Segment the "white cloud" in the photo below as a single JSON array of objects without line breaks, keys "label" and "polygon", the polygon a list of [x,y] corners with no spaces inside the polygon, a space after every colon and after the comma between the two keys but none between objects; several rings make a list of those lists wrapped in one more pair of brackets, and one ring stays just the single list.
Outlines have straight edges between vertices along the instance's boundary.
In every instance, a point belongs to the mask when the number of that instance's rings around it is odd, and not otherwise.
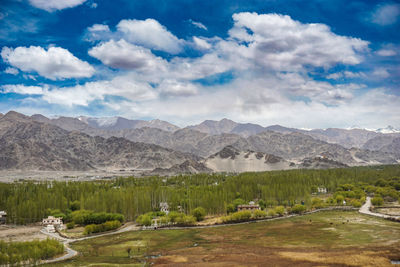
[{"label": "white cloud", "polygon": [[135,44],[143,46],[151,49],[163,51],[173,54],[176,54],[182,51],[182,45],[183,41],[179,39],[174,35],[170,32],[162,25],[157,21],[153,19],[139,20],[132,19],[134,20],[122,20],[118,23],[117,28],[119,32],[123,34],[124,39]]},{"label": "white cloud", "polygon": [[109,32],[110,30],[108,25],[102,24],[95,24],[90,27],[88,27],[88,31],[93,32],[98,32],[102,31]]},{"label": "white cloud", "polygon": [[328,75],[326,78],[328,79],[332,79],[336,80],[344,78],[366,78],[366,77],[365,73],[361,72],[341,71],[343,72],[341,72],[333,73]]},{"label": "white cloud", "polygon": [[194,21],[190,19],[189,22],[196,27],[207,31],[208,29],[203,23]]},{"label": "white cloud", "polygon": [[298,70],[307,65],[328,68],[339,63],[353,65],[362,62],[362,56],[356,52],[366,51],[368,47],[368,42],[355,38],[340,36],[333,33],[326,25],[314,23],[310,24],[303,24],[297,21],[292,20],[289,16],[274,14],[264,14],[250,13],[246,12],[233,15],[234,23],[234,27],[229,31],[230,37],[238,42],[225,44],[227,52],[255,61],[260,66],[266,68],[271,68],[277,70]]},{"label": "white cloud", "polygon": [[158,87],[158,88],[160,92],[161,96],[167,96],[165,97],[172,96],[190,96],[195,95],[199,92],[197,88],[194,84],[185,82],[181,82],[174,80],[164,80]]},{"label": "white cloud", "polygon": [[108,81],[104,81],[88,82],[83,85],[79,85],[71,87],[59,88],[54,88],[48,91],[43,95],[43,99],[48,102],[53,104],[68,105],[70,106],[75,105],[88,106],[92,101],[99,100],[104,101],[106,96],[116,96],[125,98],[132,103],[137,102],[144,102],[156,98],[157,94],[151,86],[147,83],[139,81],[131,77],[131,75],[120,76]]},{"label": "white cloud", "polygon": [[35,46],[31,46],[29,47],[18,47],[14,49],[13,48],[3,47],[1,54],[3,61],[25,72],[36,72],[42,76],[52,80],[58,80],[68,78],[82,78],[91,77],[95,71],[93,67],[88,63],[77,58],[67,50],[59,47],[50,47],[47,51],[41,47]]},{"label": "white cloud", "polygon": [[212,46],[206,39],[194,36],[193,37],[193,43],[195,48],[199,50],[208,50],[212,48]]},{"label": "white cloud", "polygon": [[45,10],[49,12],[51,12],[68,8],[71,8],[80,5],[86,1],[87,0],[29,0],[30,4],[36,7],[37,8]]},{"label": "white cloud", "polygon": [[[295,127],[347,127],[355,124],[377,128],[375,123],[399,119],[398,97],[390,95],[382,89],[371,90],[362,84],[352,83],[341,80],[340,84],[314,80],[309,73],[319,67],[329,69],[336,65],[354,65],[362,62],[364,52],[368,52],[368,42],[355,38],[335,34],[324,24],[306,24],[293,20],[289,17],[275,14],[259,15],[255,13],[240,13],[234,15],[234,25],[225,39],[217,37],[209,38],[194,36],[186,41],[180,40],[155,20],[124,20],[119,23],[116,31],[111,31],[108,25],[95,24],[86,31],[93,36],[92,40],[102,40],[89,51],[90,55],[100,60],[104,65],[124,70],[119,72],[114,70],[108,70],[108,78],[68,87],[51,87],[43,91],[41,101],[61,105],[72,110],[78,106],[90,107],[92,101],[127,117],[147,117],[158,118],[185,125],[206,119],[219,119],[227,117],[240,121],[252,122],[267,125],[279,123]],[[155,56],[150,49],[161,50],[173,54],[183,50],[185,45],[193,47],[201,52],[201,56],[193,57],[170,56],[168,60]],[[372,72],[341,71],[327,76],[328,79],[370,79]],[[229,73],[230,77],[228,82],[220,84],[218,74]],[[215,84],[203,85],[197,80],[203,78],[215,79]],[[379,110],[380,116],[370,115],[369,110]],[[387,69],[376,71],[375,75],[388,73]],[[390,98],[389,103],[384,103],[385,95]],[[377,104],[372,109],[367,106]]]},{"label": "white cloud", "polygon": [[378,7],[372,15],[372,22],[379,25],[384,26],[391,25],[397,22],[398,19],[400,14],[400,4],[386,4]]},{"label": "white cloud", "polygon": [[378,50],[376,53],[380,56],[388,57],[397,55],[397,52],[395,50],[387,49],[380,49],[382,50]]},{"label": "white cloud", "polygon": [[8,74],[17,75],[19,73],[18,69],[10,67],[7,67],[4,72]]},{"label": "white cloud", "polygon": [[20,85],[4,85],[0,87],[4,90],[1,91],[4,93],[14,93],[26,95],[41,95],[47,90],[39,86],[28,86],[22,85],[18,84]]},{"label": "white cloud", "polygon": [[111,40],[105,43],[102,43],[93,48],[89,50],[89,55],[90,55],[100,60],[104,64],[111,67],[116,68],[127,69],[131,69],[143,71],[159,71],[165,69],[166,61],[159,57],[157,57],[148,49],[135,45],[129,43],[122,39],[118,41]]},{"label": "white cloud", "polygon": [[372,71],[372,75],[378,78],[383,78],[381,79],[388,78],[390,76],[389,71],[388,73],[387,69],[383,68],[375,68],[373,72]]}]

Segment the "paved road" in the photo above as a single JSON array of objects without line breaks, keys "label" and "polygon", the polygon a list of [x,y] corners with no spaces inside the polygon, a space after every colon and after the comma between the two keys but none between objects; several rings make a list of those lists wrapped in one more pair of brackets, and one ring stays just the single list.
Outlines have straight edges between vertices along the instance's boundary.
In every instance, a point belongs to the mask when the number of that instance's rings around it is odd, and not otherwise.
[{"label": "paved road", "polygon": [[372,205],[371,202],[371,198],[367,196],[366,201],[362,207],[359,210],[360,213],[373,216],[379,217],[387,219],[393,218],[397,219],[400,218],[400,216],[392,216],[379,213],[372,212],[370,209]]},{"label": "paved road", "polygon": [[78,252],[69,247],[69,244],[75,242],[99,237],[132,231],[141,229],[137,226],[132,224],[125,225],[127,226],[121,228],[116,231],[85,237],[74,239],[69,239],[61,236],[57,233],[48,233],[44,227],[40,232],[51,237],[56,239],[63,243],[66,249],[66,254],[65,254],[61,256],[50,260],[46,260],[41,262],[42,264],[58,262],[70,259],[78,255]]}]

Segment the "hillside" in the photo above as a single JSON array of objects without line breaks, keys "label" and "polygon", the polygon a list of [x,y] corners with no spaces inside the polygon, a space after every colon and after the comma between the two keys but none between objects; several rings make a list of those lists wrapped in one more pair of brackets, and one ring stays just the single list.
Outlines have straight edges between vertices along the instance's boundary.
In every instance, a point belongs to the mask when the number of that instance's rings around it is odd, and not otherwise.
[{"label": "hillside", "polygon": [[0,119],[0,169],[39,170],[87,170],[99,168],[102,169],[117,169],[121,168],[138,169],[153,169],[158,167],[165,168],[181,163],[188,159],[199,160],[198,157],[158,146],[153,144],[148,144],[137,142],[132,142],[123,138],[112,137],[107,139],[102,137],[93,137],[77,131],[70,132],[50,124],[35,121],[31,118],[15,112],[9,112]]}]

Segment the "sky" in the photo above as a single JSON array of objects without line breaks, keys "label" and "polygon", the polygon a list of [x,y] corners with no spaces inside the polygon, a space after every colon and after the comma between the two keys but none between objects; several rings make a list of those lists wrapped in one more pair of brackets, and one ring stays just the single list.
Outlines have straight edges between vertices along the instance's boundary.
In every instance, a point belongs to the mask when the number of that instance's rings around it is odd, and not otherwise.
[{"label": "sky", "polygon": [[195,124],[207,119],[218,120],[228,118],[238,122],[251,122],[266,126],[276,124],[300,128],[356,127],[374,129],[391,125],[400,129],[400,1],[298,0],[222,0],[216,1],[190,0],[0,0],[0,113],[15,110],[28,115],[38,113],[48,116],[77,116],[82,115],[98,117],[119,116],[134,119],[163,119],[180,126]]}]

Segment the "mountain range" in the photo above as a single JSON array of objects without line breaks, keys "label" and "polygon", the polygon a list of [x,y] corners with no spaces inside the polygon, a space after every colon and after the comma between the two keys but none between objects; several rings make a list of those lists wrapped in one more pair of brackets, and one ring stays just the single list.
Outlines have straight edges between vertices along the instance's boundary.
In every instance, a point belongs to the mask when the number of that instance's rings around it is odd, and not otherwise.
[{"label": "mountain range", "polygon": [[39,114],[28,116],[12,111],[0,116],[0,170],[91,170],[95,169],[110,170],[121,169],[144,170],[154,174],[166,174],[221,171],[228,172],[257,171],[298,168],[322,168],[377,164],[394,164],[400,162],[400,133],[383,133],[359,129],[340,129],[336,128],[307,130],[283,127],[279,125],[264,127],[256,124],[239,123],[226,119],[219,121],[207,120],[197,125],[180,128],[170,123],[159,120],[148,121],[127,119],[120,117],[105,118],[77,117],[66,117],[48,118]]}]

